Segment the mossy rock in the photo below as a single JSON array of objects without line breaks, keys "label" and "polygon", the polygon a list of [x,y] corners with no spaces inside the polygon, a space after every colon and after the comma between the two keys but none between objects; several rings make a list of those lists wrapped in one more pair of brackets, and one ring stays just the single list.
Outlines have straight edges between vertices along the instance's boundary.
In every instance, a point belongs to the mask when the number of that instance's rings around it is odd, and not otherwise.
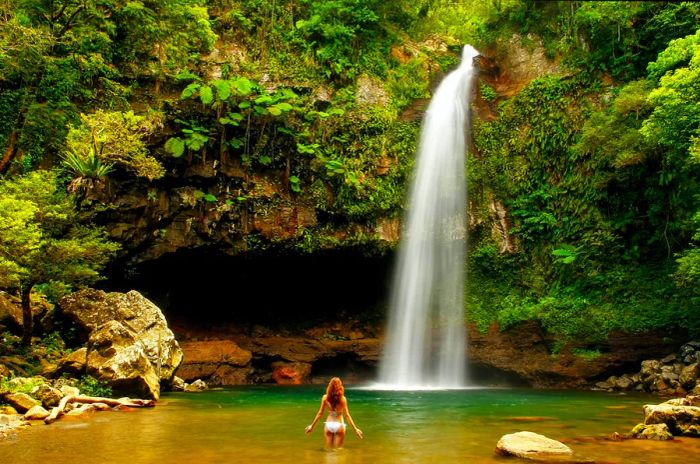
[{"label": "mossy rock", "polygon": [[652,424],[648,425],[641,423],[632,428],[631,435],[634,438],[656,440],[663,441],[668,440],[672,440],[673,436],[669,430],[668,426],[664,423],[658,424]]}]

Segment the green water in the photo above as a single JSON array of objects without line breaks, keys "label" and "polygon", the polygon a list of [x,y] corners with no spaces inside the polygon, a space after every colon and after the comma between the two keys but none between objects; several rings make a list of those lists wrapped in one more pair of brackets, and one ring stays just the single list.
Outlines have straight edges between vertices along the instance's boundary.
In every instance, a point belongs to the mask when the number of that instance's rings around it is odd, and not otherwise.
[{"label": "green water", "polygon": [[614,442],[603,439],[613,432],[627,432],[642,419],[641,405],[661,401],[655,397],[587,392],[498,389],[431,392],[388,392],[351,389],[346,391],[352,416],[366,436],[362,441],[349,432],[344,450],[324,451],[321,421],[310,437],[303,432],[316,413],[323,386],[310,387],[247,387],[193,394],[165,394],[156,408],[121,412],[100,412],[81,418],[67,417],[50,426],[39,424],[0,444],[0,463],[101,464],[177,463],[327,463],[340,464],[363,463],[474,463],[511,462],[494,454],[493,449],[501,435],[527,429],[565,442],[580,456],[601,463],[641,463],[700,462],[700,440],[686,439],[663,443],[640,440]]}]

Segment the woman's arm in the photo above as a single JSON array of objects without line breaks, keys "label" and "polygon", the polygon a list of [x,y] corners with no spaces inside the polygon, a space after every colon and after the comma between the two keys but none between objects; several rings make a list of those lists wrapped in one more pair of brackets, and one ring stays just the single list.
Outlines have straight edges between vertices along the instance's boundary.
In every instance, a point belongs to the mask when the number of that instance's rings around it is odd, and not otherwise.
[{"label": "woman's arm", "polygon": [[311,433],[316,424],[321,417],[325,408],[326,402],[326,396],[325,394],[322,398],[320,407],[313,421],[310,425],[306,427],[305,432],[307,434]]},{"label": "woman's arm", "polygon": [[343,403],[344,413],[348,420],[348,421],[353,428],[357,436],[361,439],[363,438],[363,434],[361,430],[356,426],[349,412],[347,401],[345,397],[343,397],[342,401]]}]

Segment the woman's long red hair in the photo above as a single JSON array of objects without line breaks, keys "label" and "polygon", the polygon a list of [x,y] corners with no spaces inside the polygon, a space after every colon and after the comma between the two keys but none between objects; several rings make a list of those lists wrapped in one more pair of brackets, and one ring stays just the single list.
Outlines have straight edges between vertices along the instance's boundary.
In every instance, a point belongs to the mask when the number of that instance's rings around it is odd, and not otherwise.
[{"label": "woman's long red hair", "polygon": [[335,377],[330,380],[326,392],[327,400],[331,406],[332,409],[334,409],[340,404],[342,399],[344,395],[344,388],[340,378]]}]

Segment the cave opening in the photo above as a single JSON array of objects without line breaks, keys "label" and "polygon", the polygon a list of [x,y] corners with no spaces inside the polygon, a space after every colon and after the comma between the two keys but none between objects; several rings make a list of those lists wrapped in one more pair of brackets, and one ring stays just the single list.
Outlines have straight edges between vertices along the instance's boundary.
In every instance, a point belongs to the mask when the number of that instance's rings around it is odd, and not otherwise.
[{"label": "cave opening", "polygon": [[388,295],[392,258],[391,254],[368,254],[356,249],[331,250],[309,254],[281,253],[244,253],[233,256],[215,250],[199,248],[167,254],[158,259],[121,269],[121,278],[111,280],[110,290],[125,291],[135,289],[159,306],[172,324],[182,327],[212,329],[236,326],[240,328],[259,326],[275,328],[306,329],[323,323],[357,321],[368,323],[380,323],[383,319]]}]

